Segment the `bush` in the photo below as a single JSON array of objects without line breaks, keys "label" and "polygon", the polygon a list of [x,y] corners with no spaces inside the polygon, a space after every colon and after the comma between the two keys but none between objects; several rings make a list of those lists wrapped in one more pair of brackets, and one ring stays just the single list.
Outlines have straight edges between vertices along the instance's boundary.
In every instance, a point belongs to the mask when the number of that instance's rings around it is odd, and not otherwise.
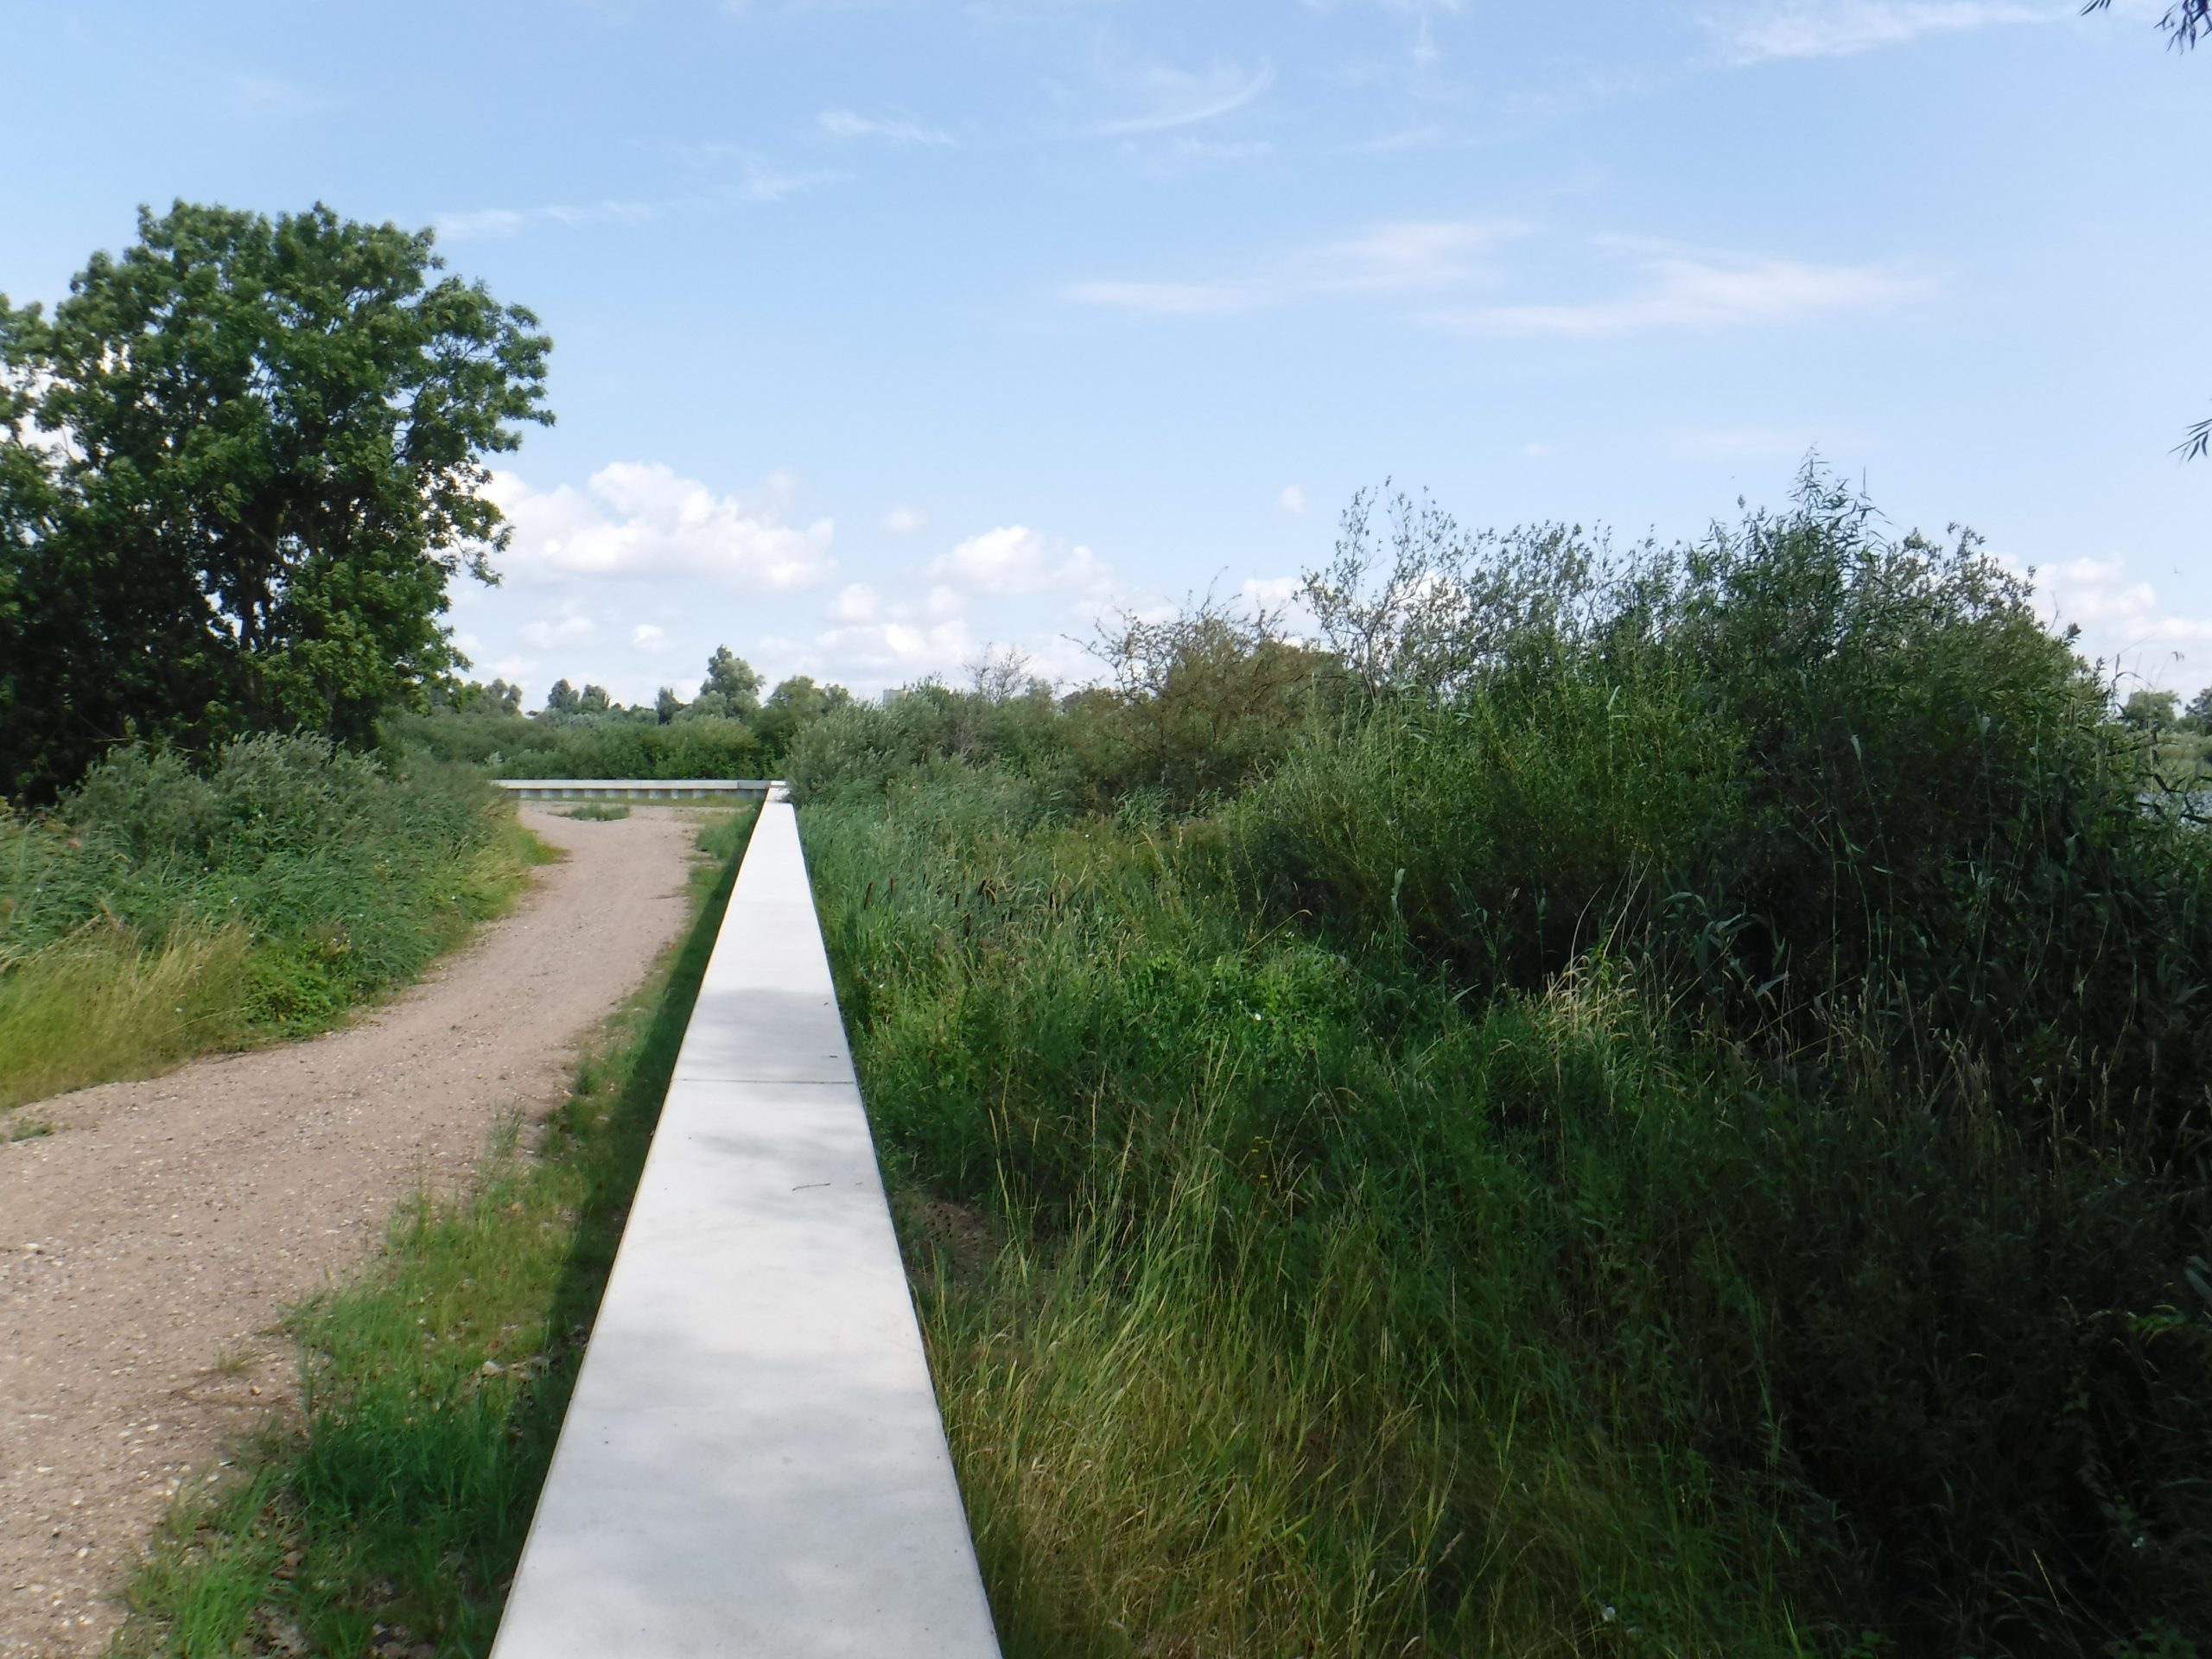
[{"label": "bush", "polygon": [[2212,971],[2212,842],[2160,788],[2146,741],[1973,543],[1883,538],[1867,512],[1814,482],[1793,511],[1625,560],[1557,536],[1459,540],[1425,578],[1510,599],[1509,614],[1360,595],[1357,561],[1335,572],[1364,643],[1306,678],[1300,720],[1228,783],[1169,788],[1095,747],[1128,711],[1178,730],[1143,690],[1045,711],[1001,735],[988,710],[938,690],[818,728],[804,775],[808,847],[872,1116],[902,1188],[933,1361],[1008,1651],[1179,1651],[2185,1654],[2212,1622],[2212,1054],[2198,1008]]},{"label": "bush", "polygon": [[1963,540],[1949,548],[1879,539],[1855,505],[1814,491],[1788,516],[1752,515],[1740,531],[1597,576],[1552,609],[1583,620],[1500,645],[1493,667],[1446,701],[1395,695],[1306,744],[1230,814],[1252,883],[1276,915],[1313,917],[1361,949],[1397,941],[1460,985],[1534,988],[1599,941],[1649,963],[1738,1037],[1798,1059],[1879,1050],[1908,1088],[1936,1090],[1963,1067],[2027,1121],[2096,1122],[2098,1137],[2124,1133],[2158,1166],[2202,1158],[2212,1046],[2195,1006],[2212,968],[2207,844],[2145,796],[2141,741],[2113,720],[2091,672],[2036,623],[2024,588]]},{"label": "bush", "polygon": [[759,737],[741,721],[714,716],[687,718],[664,726],[624,715],[558,721],[507,714],[469,711],[407,717],[391,722],[391,739],[400,753],[414,752],[450,761],[485,766],[496,778],[619,779],[663,779],[752,777],[760,774],[767,760]]},{"label": "bush", "polygon": [[315,738],[266,735],[238,740],[213,754],[202,774],[175,753],[134,746],[115,749],[49,816],[0,816],[0,1106],[112,1077],[141,1074],[213,1046],[321,1028],[357,1002],[406,981],[475,921],[497,911],[520,883],[528,849],[507,804],[472,771],[429,760],[394,772]]}]

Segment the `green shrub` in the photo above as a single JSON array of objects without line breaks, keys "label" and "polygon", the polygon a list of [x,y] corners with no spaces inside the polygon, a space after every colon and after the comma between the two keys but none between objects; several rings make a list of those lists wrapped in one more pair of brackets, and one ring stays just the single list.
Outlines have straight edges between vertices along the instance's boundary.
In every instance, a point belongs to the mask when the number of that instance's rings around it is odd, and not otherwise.
[{"label": "green shrub", "polygon": [[771,760],[758,734],[741,720],[715,716],[688,718],[664,725],[625,714],[561,721],[473,710],[397,717],[388,723],[388,736],[395,749],[487,768],[494,778],[674,779],[760,776]]},{"label": "green shrub", "polygon": [[532,852],[508,804],[469,770],[428,760],[396,771],[315,738],[260,735],[226,745],[201,773],[174,753],[129,746],[114,751],[48,816],[0,816],[0,1107],[111,1077],[143,1074],[209,1048],[321,1028],[355,1004],[405,982],[477,921],[497,912],[518,887]]},{"label": "green shrub", "polygon": [[1622,561],[1564,532],[1462,542],[1407,576],[1502,596],[1508,620],[1456,601],[1363,605],[1374,648],[1313,676],[1300,723],[1215,796],[1096,761],[1097,709],[1042,709],[1018,742],[942,690],[825,723],[801,749],[809,855],[872,1116],[897,1182],[939,1386],[1008,1652],[2190,1654],[2212,1620],[2212,1049],[2200,1010],[2212,962],[2212,841],[2157,781],[2158,755],[1974,543],[1884,539],[1866,512],[1815,483],[1792,512]]}]

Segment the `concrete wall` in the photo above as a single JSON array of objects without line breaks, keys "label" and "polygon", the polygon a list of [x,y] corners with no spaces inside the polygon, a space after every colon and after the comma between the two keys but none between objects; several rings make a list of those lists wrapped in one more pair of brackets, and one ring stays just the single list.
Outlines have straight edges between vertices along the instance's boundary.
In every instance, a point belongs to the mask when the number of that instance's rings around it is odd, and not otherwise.
[{"label": "concrete wall", "polygon": [[763,807],[707,972],[492,1659],[660,1659],[660,1656],[760,1656],[762,1659],[995,1659],[998,1651],[836,1004],[791,806],[777,800]]}]

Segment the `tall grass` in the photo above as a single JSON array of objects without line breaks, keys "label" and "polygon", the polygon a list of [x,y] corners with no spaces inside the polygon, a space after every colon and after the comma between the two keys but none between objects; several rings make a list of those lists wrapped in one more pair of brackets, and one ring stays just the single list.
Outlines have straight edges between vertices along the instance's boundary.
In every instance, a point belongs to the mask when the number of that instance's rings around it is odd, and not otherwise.
[{"label": "tall grass", "polygon": [[1462,1070],[1472,1052],[1511,1056],[1573,1036],[1592,1072],[1511,1080],[1552,1090],[1606,1087],[1602,1068],[1623,1065],[1579,998],[1503,1011],[1484,1045],[1456,1025],[1447,1001],[1368,980],[1319,945],[1258,929],[1183,880],[1172,853],[1100,823],[956,842],[853,811],[817,810],[807,835],[873,1116],[906,1187],[925,1320],[953,1444],[1008,1651],[1023,1654],[1610,1652],[1628,1627],[1679,1652],[1795,1652],[1784,1580],[1792,1541],[1746,1488],[1680,1434],[1657,1435],[1556,1348],[1578,1319],[1540,1220],[1550,1202],[1541,1176],[1482,1146],[1484,1080]]},{"label": "tall grass", "polygon": [[416,1196],[393,1216],[382,1258],[289,1316],[300,1353],[302,1416],[239,1449],[234,1471],[177,1499],[151,1558],[133,1579],[119,1653],[222,1659],[245,1649],[355,1655],[427,1647],[442,1656],[488,1651],[753,813],[750,810],[722,816],[702,832],[693,928],[650,982],[613,1018],[537,1147],[524,1147],[507,1123],[472,1190],[449,1201]]},{"label": "tall grass", "polygon": [[0,1109],[109,1078],[153,1074],[194,1055],[244,1038],[251,949],[244,929],[178,930],[149,949],[127,935],[99,929],[48,945],[0,977]]},{"label": "tall grass", "polygon": [[1618,565],[1548,551],[1508,573],[1580,584],[1475,639],[1407,636],[1440,663],[1319,683],[1304,730],[1193,814],[1159,791],[1083,782],[1085,709],[1021,712],[1019,745],[913,743],[917,710],[836,715],[793,757],[810,859],[872,1117],[899,1185],[938,1389],[1008,1649],[1032,1654],[2188,1654],[2212,1623],[2212,1054],[2200,1009],[2212,969],[2212,855],[2157,788],[2096,682],[1973,548],[1879,540],[1865,515],[1815,492],[1797,511]]},{"label": "tall grass", "polygon": [[35,819],[0,813],[0,1109],[92,1083],[151,1073],[200,1052],[324,1028],[356,1004],[412,978],[431,957],[505,906],[543,851],[515,823],[512,808],[472,772],[429,763],[396,772],[310,739],[242,739],[215,756],[204,776],[173,753],[119,749],[52,813]]}]

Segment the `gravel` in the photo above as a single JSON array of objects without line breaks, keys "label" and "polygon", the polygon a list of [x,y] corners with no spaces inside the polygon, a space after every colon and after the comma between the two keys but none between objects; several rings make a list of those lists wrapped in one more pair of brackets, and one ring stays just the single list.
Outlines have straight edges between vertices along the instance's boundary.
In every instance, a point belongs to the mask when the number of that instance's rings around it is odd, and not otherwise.
[{"label": "gravel", "polygon": [[288,1343],[273,1332],[284,1306],[372,1255],[395,1204],[423,1185],[446,1192],[465,1180],[504,1112],[540,1116],[563,1100],[579,1044],[638,985],[685,923],[693,814],[643,808],[619,823],[579,823],[526,809],[524,822],[568,859],[541,868],[518,906],[409,990],[345,1029],[296,1045],[196,1061],[157,1079],[91,1088],[41,1103],[35,1110],[54,1134],[0,1146],[0,1655],[53,1659],[103,1652],[123,1617],[119,1593],[172,1493],[214,1472],[225,1446],[290,1406],[294,1376]]}]

